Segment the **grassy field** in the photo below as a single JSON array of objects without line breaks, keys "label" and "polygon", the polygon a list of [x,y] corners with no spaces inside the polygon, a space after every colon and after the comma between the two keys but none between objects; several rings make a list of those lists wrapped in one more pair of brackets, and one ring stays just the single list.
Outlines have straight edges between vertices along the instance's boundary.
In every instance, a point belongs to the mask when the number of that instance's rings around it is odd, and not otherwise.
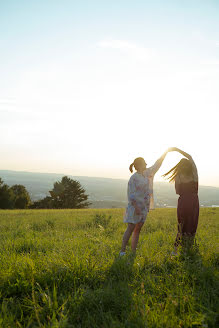
[{"label": "grassy field", "polygon": [[123,209],[97,210],[93,209],[83,210],[0,210],[0,327],[74,327],[78,328],[107,327],[119,328],[164,327],[170,328],[185,327],[219,327],[217,312],[219,307],[218,296],[219,285],[218,278],[218,266],[219,262],[218,243],[219,209],[213,208],[201,209],[195,249],[178,257],[171,257],[177,225],[176,220],[176,209],[157,209],[150,212],[141,234],[136,256],[132,256],[129,245],[127,256],[118,259],[123,233],[126,227],[122,219]]}]

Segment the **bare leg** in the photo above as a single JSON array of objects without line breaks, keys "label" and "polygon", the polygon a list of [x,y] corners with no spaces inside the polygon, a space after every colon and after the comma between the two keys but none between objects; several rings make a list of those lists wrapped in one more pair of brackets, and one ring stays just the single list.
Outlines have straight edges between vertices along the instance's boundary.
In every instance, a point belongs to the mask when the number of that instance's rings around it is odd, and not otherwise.
[{"label": "bare leg", "polygon": [[121,252],[125,252],[126,247],[130,237],[135,227],[135,224],[129,223],[128,222],[128,226],[124,234],[122,244]]},{"label": "bare leg", "polygon": [[144,222],[140,222],[136,224],[134,229],[132,237],[132,241],[131,246],[133,251],[135,252],[136,250],[139,238],[139,236],[141,229],[144,224]]}]

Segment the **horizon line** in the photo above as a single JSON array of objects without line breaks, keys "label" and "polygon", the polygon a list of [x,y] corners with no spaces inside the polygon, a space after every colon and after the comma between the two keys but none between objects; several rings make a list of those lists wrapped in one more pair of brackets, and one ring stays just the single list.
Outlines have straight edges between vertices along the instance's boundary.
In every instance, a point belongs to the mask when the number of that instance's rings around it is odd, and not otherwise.
[{"label": "horizon line", "polygon": [[[100,177],[96,176],[79,175],[67,174],[63,173],[49,172],[41,172],[37,171],[37,172],[30,171],[16,170],[0,169],[0,173],[1,171],[14,172],[27,173],[38,174],[36,173],[43,174],[50,174],[57,175],[70,176],[74,177],[91,178],[102,179],[117,180],[121,180],[128,181],[128,177],[127,179],[123,178],[113,178],[98,176]],[[206,185],[200,184],[198,185],[204,187],[219,188],[219,186]],[[163,183],[169,183],[166,181],[154,181],[154,183],[158,182]]]}]

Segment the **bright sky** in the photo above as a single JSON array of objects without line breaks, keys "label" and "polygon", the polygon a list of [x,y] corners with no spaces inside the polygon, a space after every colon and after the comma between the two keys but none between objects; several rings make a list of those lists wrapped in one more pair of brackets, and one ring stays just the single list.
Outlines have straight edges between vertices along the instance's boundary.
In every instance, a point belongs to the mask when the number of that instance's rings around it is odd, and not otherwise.
[{"label": "bright sky", "polygon": [[[8,0],[0,2],[0,134],[1,143],[0,169],[63,173],[67,174],[119,178],[128,178],[130,174],[128,168],[135,157],[142,156],[150,166],[169,146],[176,146],[191,154],[196,162],[199,172],[200,184],[219,186],[219,150],[218,146],[219,106],[219,0],[165,0],[141,1],[115,0],[105,1],[47,0],[27,1]],[[181,157],[175,153],[170,153],[156,177],[162,179],[160,175],[175,165]]]}]

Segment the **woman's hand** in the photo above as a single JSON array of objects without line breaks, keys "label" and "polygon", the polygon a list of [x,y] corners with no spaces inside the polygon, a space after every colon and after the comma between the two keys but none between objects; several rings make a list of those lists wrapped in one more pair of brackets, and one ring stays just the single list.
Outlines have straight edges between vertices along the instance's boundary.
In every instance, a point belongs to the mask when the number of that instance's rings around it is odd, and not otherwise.
[{"label": "woman's hand", "polygon": [[180,150],[178,148],[174,147],[170,147],[169,149],[168,147],[168,152],[176,151]]},{"label": "woman's hand", "polygon": [[174,151],[176,151],[183,155],[185,157],[189,160],[192,160],[190,161],[194,162],[191,156],[192,155],[190,155],[187,153],[176,147],[170,147],[169,150],[169,152]]}]

